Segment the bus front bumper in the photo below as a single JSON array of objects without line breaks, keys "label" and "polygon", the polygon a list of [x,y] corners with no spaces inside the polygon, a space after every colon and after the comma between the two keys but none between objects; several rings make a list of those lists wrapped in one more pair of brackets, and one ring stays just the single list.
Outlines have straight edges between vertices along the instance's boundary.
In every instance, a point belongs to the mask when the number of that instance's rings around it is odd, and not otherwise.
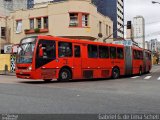
[{"label": "bus front bumper", "polygon": [[33,72],[32,72],[28,70],[16,70],[16,74],[17,78],[28,79],[34,79],[34,77]]}]

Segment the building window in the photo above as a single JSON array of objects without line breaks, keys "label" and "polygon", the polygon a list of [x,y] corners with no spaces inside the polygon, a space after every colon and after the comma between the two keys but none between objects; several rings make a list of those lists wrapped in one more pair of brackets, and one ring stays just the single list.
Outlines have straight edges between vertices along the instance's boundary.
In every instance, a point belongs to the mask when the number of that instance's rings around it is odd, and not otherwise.
[{"label": "building window", "polygon": [[68,14],[70,15],[70,21],[69,26],[73,26],[74,27],[78,26],[78,13],[72,13]]},{"label": "building window", "polygon": [[37,18],[36,21],[37,19],[37,28],[39,28],[40,30],[41,26],[41,18]]},{"label": "building window", "polygon": [[111,35],[111,27],[109,25],[109,35]]},{"label": "building window", "polygon": [[33,8],[34,4],[34,0],[27,0],[27,7],[28,9]]},{"label": "building window", "polygon": [[89,25],[89,14],[88,13],[84,13],[78,12],[80,13],[69,13],[70,20],[69,25],[71,27],[88,27]]},{"label": "building window", "polygon": [[44,28],[47,29],[48,27],[48,17],[44,17],[43,20],[44,18]]},{"label": "building window", "polygon": [[87,27],[88,25],[88,21],[89,17],[88,16],[90,15],[86,14],[83,14],[82,17],[82,27]]},{"label": "building window", "polygon": [[99,21],[99,33],[102,33],[102,23],[103,22]]},{"label": "building window", "polygon": [[18,20],[17,22],[16,20],[16,33],[21,33],[22,31],[22,20]]},{"label": "building window", "polygon": [[6,36],[6,28],[5,27],[1,27],[1,38],[5,38]]},{"label": "building window", "polygon": [[30,29],[34,29],[34,19],[30,19]]},{"label": "building window", "polygon": [[106,36],[108,36],[108,25],[106,25]]}]

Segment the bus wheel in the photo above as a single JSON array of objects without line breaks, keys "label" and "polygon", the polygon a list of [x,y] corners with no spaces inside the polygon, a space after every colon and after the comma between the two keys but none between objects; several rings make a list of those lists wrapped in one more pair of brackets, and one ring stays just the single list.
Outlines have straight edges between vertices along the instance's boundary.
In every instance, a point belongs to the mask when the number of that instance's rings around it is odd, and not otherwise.
[{"label": "bus wheel", "polygon": [[59,79],[57,80],[62,81],[69,81],[71,78],[71,71],[68,69],[64,68],[60,71],[59,75]]},{"label": "bus wheel", "polygon": [[120,72],[118,68],[113,68],[112,73],[112,78],[114,79],[118,79],[120,75]]},{"label": "bus wheel", "polygon": [[46,82],[51,82],[53,80],[51,79],[43,79],[45,83]]}]

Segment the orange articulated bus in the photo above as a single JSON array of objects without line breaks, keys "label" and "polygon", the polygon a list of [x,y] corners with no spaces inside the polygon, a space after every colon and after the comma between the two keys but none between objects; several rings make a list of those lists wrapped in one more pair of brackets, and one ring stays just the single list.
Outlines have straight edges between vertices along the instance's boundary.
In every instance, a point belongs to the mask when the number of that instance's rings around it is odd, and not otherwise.
[{"label": "orange articulated bus", "polygon": [[78,40],[74,39],[64,38],[49,36],[34,36],[32,37],[27,37],[21,40],[18,50],[16,64],[16,75],[18,78],[29,79],[42,79],[46,81],[49,81],[53,79],[64,81],[72,79],[81,79],[104,78],[109,78],[111,77],[115,79],[119,78],[119,76],[137,74],[141,74],[145,72],[149,72],[151,68],[151,59],[146,57],[150,57],[150,52],[137,47],[120,45],[116,44],[109,44],[84,40]]}]

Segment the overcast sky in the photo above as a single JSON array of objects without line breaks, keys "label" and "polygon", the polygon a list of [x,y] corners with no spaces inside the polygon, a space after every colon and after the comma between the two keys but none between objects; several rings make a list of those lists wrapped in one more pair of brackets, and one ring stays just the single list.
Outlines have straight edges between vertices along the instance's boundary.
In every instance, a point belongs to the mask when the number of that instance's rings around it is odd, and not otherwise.
[{"label": "overcast sky", "polygon": [[[133,20],[133,16],[134,17],[138,15],[140,15],[144,17],[145,19],[145,23],[146,27],[145,25],[146,33],[146,40],[149,40],[153,38],[158,38],[160,41],[160,4],[152,4],[152,0],[124,0],[125,2],[125,23],[126,25],[126,21],[131,20]],[[160,2],[160,0],[156,0],[154,1]]]}]

